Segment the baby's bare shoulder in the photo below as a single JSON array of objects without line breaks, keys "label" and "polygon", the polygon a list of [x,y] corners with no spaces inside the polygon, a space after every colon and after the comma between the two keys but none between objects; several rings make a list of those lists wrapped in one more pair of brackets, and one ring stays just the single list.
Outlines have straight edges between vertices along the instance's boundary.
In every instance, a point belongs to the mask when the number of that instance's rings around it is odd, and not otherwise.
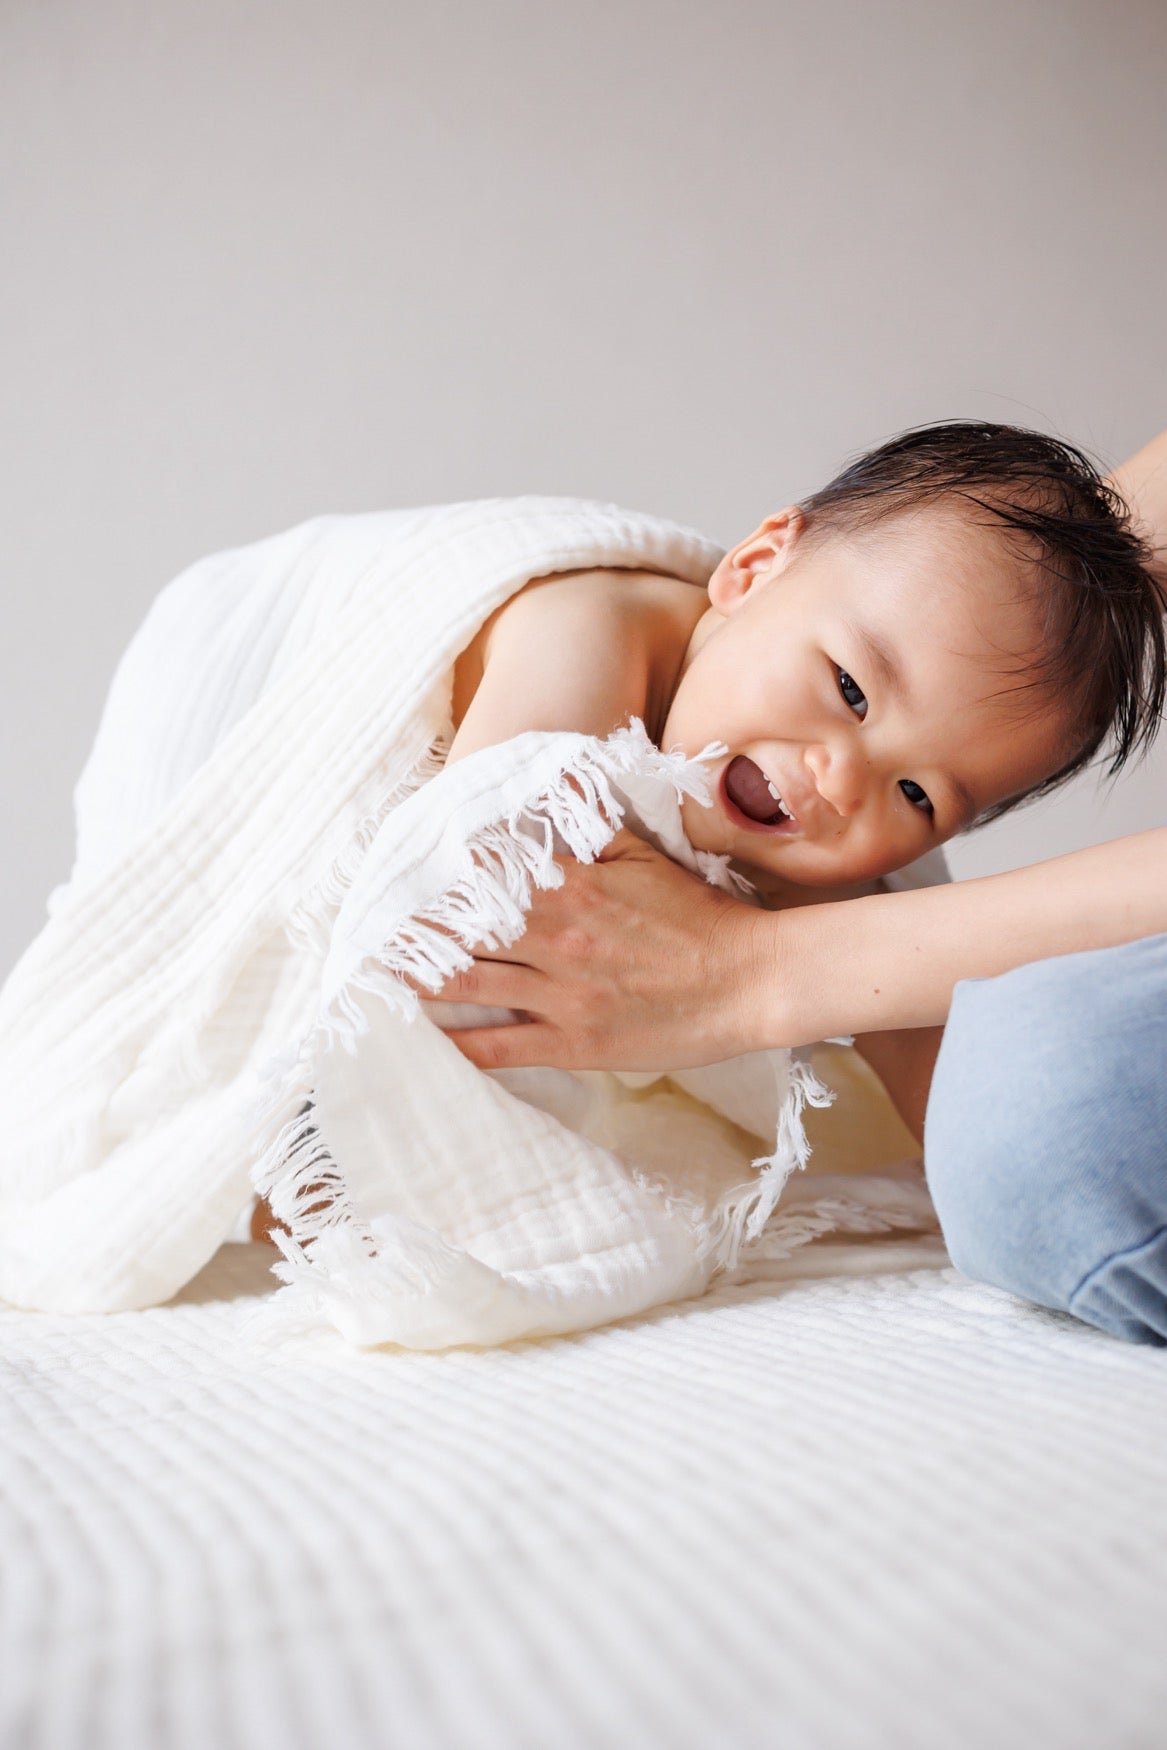
[{"label": "baby's bare shoulder", "polygon": [[504,650],[537,642],[546,649],[549,641],[572,648],[580,660],[589,661],[605,652],[620,653],[626,662],[634,665],[638,651],[649,661],[662,644],[688,634],[684,629],[703,606],[704,592],[680,579],[653,572],[613,568],[598,568],[551,574],[534,578],[491,614],[474,641],[475,653],[484,663]]},{"label": "baby's bare shoulder", "polygon": [[617,659],[630,668],[638,668],[637,653],[649,647],[652,631],[651,585],[638,574],[601,570],[553,574],[533,579],[493,613],[480,632],[483,665],[506,656],[512,659],[522,654],[546,660],[556,652],[569,653],[577,666]]},{"label": "baby's bare shoulder", "polygon": [[530,729],[565,729],[603,736],[632,716],[646,717],[661,687],[661,674],[675,675],[688,638],[687,615],[678,608],[676,592],[687,591],[689,613],[699,609],[703,593],[681,580],[654,573],[604,569],[559,573],[534,579],[498,609],[459,659],[455,669],[452,714],[457,736],[451,758]]},{"label": "baby's bare shoulder", "polygon": [[508,614],[540,614],[567,611],[582,614],[621,616],[627,619],[650,615],[667,607],[699,600],[703,593],[697,586],[668,574],[628,568],[594,568],[554,573],[532,579],[498,611],[498,619]]},{"label": "baby's bare shoulder", "polygon": [[707,602],[704,590],[681,579],[656,572],[613,568],[558,573],[534,579],[504,605],[486,634],[491,642],[496,628],[508,627],[508,636],[544,635],[578,640],[582,651],[594,652],[606,647],[632,652],[640,649],[650,662],[679,642],[682,650]]}]

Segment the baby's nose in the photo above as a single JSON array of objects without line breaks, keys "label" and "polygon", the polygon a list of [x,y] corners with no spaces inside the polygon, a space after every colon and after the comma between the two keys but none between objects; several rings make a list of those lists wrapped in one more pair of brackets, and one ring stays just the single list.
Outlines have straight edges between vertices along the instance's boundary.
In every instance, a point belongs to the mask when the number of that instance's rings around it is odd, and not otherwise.
[{"label": "baby's nose", "polygon": [[866,786],[866,770],[864,762],[847,749],[807,748],[805,758],[820,795],[827,804],[843,818],[856,814],[862,805]]}]

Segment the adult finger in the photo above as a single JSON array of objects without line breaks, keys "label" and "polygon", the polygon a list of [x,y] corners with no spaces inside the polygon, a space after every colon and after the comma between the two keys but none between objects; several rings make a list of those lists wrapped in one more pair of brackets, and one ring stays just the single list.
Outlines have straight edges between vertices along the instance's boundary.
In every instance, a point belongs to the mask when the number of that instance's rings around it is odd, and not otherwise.
[{"label": "adult finger", "polygon": [[[547,951],[546,944],[555,940],[575,920],[581,905],[590,907],[596,894],[596,874],[594,866],[565,854],[555,858],[563,877],[556,886],[534,890],[526,917],[524,934],[514,943],[493,948],[479,944],[472,951],[476,961],[507,961],[534,966]],[[598,864],[614,861],[656,861],[673,868],[666,857],[629,829],[622,827],[595,860]]]},{"label": "adult finger", "polygon": [[476,958],[473,966],[452,976],[437,992],[427,993],[433,1000],[480,1004],[484,1006],[528,1010],[538,1010],[541,990],[546,986],[546,975],[532,968],[512,962]]},{"label": "adult finger", "polygon": [[558,1030],[538,1021],[450,1031],[445,1037],[470,1061],[483,1070],[525,1067],[558,1067],[562,1059],[563,1036]]},{"label": "adult finger", "polygon": [[596,862],[607,862],[630,856],[642,856],[646,858],[659,857],[663,855],[628,827],[620,827],[606,847],[597,854]]}]

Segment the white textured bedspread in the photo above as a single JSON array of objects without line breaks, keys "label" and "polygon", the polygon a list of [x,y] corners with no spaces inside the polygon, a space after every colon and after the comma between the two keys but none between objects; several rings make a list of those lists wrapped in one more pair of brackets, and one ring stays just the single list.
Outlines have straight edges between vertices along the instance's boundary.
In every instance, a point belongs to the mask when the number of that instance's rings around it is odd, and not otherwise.
[{"label": "white textured bedspread", "polygon": [[1167,1350],[1131,1348],[1066,1318],[1029,1309],[946,1268],[936,1239],[883,1239],[808,1250],[695,1301],[584,1334],[484,1350],[356,1352],[334,1336],[263,1351],[245,1336],[271,1285],[265,1248],[228,1245],[173,1303],[145,1311],[73,1318],[2,1310],[0,1741],[7,1750],[610,1750],[763,1750],[1158,1750],[1166,1740]]}]

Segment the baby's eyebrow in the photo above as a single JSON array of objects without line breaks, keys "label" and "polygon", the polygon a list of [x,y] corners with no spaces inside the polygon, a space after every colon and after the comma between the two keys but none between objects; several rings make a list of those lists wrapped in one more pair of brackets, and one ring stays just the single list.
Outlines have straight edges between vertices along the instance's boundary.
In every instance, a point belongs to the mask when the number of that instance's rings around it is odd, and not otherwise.
[{"label": "baby's eyebrow", "polygon": [[889,691],[903,699],[906,690],[903,678],[891,646],[879,633],[850,620],[846,629],[860,647],[865,657]]}]

